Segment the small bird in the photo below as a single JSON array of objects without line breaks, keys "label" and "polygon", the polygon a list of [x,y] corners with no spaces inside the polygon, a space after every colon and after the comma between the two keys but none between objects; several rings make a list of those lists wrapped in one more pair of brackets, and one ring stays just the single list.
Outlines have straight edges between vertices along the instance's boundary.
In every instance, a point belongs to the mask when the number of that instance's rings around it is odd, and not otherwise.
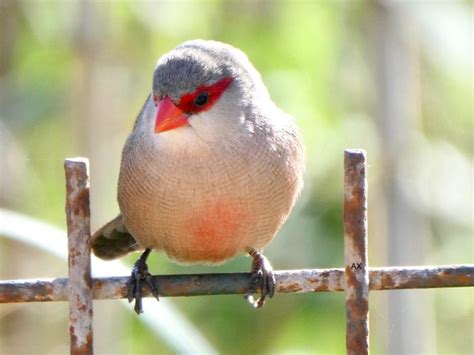
[{"label": "small bird", "polygon": [[[152,90],[139,115],[123,149],[118,186],[119,215],[96,231],[92,237],[92,248],[96,256],[103,259],[114,259],[133,251],[145,250],[132,269],[129,285],[129,302],[135,301],[135,311],[139,314],[143,311],[141,287],[145,282],[157,299],[160,291],[153,285],[146,262],[151,250],[163,251],[175,262],[190,264],[195,263],[218,264],[246,252],[253,258],[250,285],[245,298],[257,308],[262,307],[267,296],[272,297],[275,290],[275,280],[271,265],[261,251],[269,244],[288,217],[303,186],[304,146],[302,138],[293,118],[278,108],[272,100],[259,74],[243,52],[227,44],[215,41],[193,40],[183,43],[160,58],[154,71]],[[260,281],[262,285],[259,298],[255,301],[253,296]]]}]

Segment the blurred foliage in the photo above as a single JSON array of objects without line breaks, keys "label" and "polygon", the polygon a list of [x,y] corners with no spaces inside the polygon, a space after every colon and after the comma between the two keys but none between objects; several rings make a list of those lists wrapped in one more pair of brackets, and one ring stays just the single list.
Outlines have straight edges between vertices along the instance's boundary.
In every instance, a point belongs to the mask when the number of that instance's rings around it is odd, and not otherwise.
[{"label": "blurred foliage", "polygon": [[[118,212],[115,196],[121,149],[137,113],[151,88],[151,76],[157,58],[185,40],[199,38],[225,41],[243,50],[258,69],[278,105],[296,117],[306,140],[308,161],[305,190],[289,221],[266,252],[276,269],[294,268],[337,267],[343,266],[342,219],[342,153],[344,148],[362,148],[368,150],[370,197],[371,264],[387,264],[385,245],[382,191],[390,179],[390,169],[384,169],[387,154],[377,109],[380,102],[374,29],[375,1],[163,1],[22,1],[0,0],[0,148],[2,153],[0,185],[2,207],[14,209],[65,227],[62,159],[68,156],[88,156],[91,160],[93,225],[97,227]],[[472,217],[472,130],[473,114],[472,31],[463,37],[450,36],[451,43],[433,40],[437,29],[424,24],[435,21],[442,4],[431,2],[411,9],[409,1],[388,11],[401,12],[399,30],[409,32],[416,75],[417,97],[413,97],[417,122],[406,137],[414,137],[398,162],[407,174],[396,176],[414,209],[425,223],[428,246],[413,263],[421,264],[473,263]],[[238,296],[180,298],[173,301],[202,333],[222,354],[255,353],[345,353],[344,295],[332,294],[278,295],[263,309],[255,312]],[[66,312],[61,327],[31,309],[15,307],[0,313],[2,353],[23,352],[53,353],[67,351]],[[474,311],[473,292],[466,290],[434,290],[436,319],[433,331],[439,352],[472,353],[472,315]],[[123,315],[118,323],[110,313],[100,324],[113,330],[96,329],[94,337],[111,337],[97,341],[97,353],[166,353],[172,351],[146,331],[136,318]],[[243,271],[250,267],[250,258],[240,257],[219,267],[174,265],[162,254],[150,257],[150,267],[153,273],[183,273]],[[20,258],[21,247],[7,253],[2,242],[2,276],[32,278],[50,273],[48,262],[35,265],[38,274],[27,273],[23,264],[35,264],[35,258]],[[450,5],[455,14],[439,23],[441,29],[455,27],[464,20],[463,10],[472,15],[472,2],[454,1]],[[28,345],[10,334],[26,332],[25,322],[41,322],[41,340],[28,332]],[[387,331],[377,326],[370,340],[376,354],[384,350]],[[372,318],[392,328],[381,307],[371,309]],[[453,44],[466,49],[468,66],[462,65],[466,60],[446,49]],[[53,305],[43,306],[44,313],[57,312]],[[126,257],[131,264],[137,255]]]}]

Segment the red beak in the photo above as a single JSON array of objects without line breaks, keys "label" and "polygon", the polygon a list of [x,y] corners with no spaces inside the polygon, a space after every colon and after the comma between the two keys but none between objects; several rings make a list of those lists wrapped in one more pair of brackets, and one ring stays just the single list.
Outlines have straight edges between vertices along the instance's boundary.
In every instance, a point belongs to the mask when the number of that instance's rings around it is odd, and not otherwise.
[{"label": "red beak", "polygon": [[174,129],[188,124],[188,119],[184,112],[175,105],[169,97],[165,97],[165,98],[158,102],[157,111],[155,125],[155,133],[159,133]]}]

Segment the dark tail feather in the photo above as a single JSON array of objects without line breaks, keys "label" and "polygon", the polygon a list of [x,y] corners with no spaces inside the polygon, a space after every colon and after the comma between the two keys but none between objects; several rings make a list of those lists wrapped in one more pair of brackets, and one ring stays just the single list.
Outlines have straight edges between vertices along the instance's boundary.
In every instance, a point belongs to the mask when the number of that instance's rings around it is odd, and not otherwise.
[{"label": "dark tail feather", "polygon": [[141,249],[136,241],[126,228],[124,224],[122,215],[120,213],[117,217],[100,228],[94,233],[91,239],[91,246],[94,253],[99,258],[108,260],[117,258],[125,255],[133,251]]}]

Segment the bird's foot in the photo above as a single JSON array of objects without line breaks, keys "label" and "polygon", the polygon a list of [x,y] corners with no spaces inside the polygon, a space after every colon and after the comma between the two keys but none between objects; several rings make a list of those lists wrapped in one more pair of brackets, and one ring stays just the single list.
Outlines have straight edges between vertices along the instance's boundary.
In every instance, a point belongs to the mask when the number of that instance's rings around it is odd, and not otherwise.
[{"label": "bird's foot", "polygon": [[151,292],[156,299],[159,300],[158,291],[152,281],[152,275],[149,273],[148,268],[146,261],[151,250],[147,248],[138,260],[134,264],[128,285],[128,301],[131,302],[135,299],[134,311],[138,314],[143,313],[142,300],[142,285],[143,283],[147,284]]},{"label": "bird's foot", "polygon": [[[265,256],[261,253],[252,248],[249,253],[253,258],[251,273],[251,281],[247,293],[244,297],[246,300],[256,308],[261,308],[265,303],[266,296],[272,298],[275,292],[275,287],[276,283],[271,264]],[[260,280],[262,280],[262,285],[260,297],[256,300],[254,299],[253,294],[257,291],[257,286]]]}]

